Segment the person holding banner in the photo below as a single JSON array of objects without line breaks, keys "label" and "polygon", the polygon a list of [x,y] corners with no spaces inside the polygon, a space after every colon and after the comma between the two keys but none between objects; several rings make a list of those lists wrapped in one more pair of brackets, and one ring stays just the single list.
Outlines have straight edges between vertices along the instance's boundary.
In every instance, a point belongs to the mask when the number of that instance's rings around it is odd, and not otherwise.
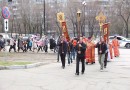
[{"label": "person holding banner", "polygon": [[65,67],[65,59],[67,51],[67,43],[64,36],[63,37],[62,35],[61,40],[58,45],[59,47],[59,53],[61,58],[62,66],[63,70]]},{"label": "person holding banner", "polygon": [[86,46],[87,45],[83,43],[82,37],[80,37],[78,44],[76,46],[77,55],[76,64],[76,71],[75,75],[79,75],[79,63],[81,60],[82,64],[82,72],[81,70],[82,74],[84,74],[85,68],[85,59],[84,61],[85,57]]},{"label": "person holding banner", "polygon": [[114,56],[117,57],[119,57],[119,43],[117,39],[117,36],[114,36],[114,40],[113,38],[112,43],[114,52]]},{"label": "person holding banner", "polygon": [[92,43],[92,38],[90,37],[88,37],[88,40],[86,44],[87,46],[86,51],[86,55],[85,60],[86,58],[86,64],[91,63],[91,64],[95,63],[95,46],[93,42]]}]

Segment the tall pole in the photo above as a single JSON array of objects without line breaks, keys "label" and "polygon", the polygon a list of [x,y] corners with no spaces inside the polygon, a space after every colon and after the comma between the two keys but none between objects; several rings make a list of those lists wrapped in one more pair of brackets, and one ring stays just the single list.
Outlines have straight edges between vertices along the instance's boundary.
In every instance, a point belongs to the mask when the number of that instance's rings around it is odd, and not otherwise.
[{"label": "tall pole", "polygon": [[80,23],[81,11],[79,9],[77,13],[78,26],[78,38],[80,38],[80,32],[81,34],[80,29]]},{"label": "tall pole", "polygon": [[83,36],[85,36],[85,4],[84,6],[84,32],[82,32]]},{"label": "tall pole", "polygon": [[46,23],[46,19],[45,21],[46,16],[46,14],[45,16],[46,12],[45,9],[46,11],[45,6],[45,0],[44,1],[44,35],[46,35],[46,25],[45,27]]},{"label": "tall pole", "polygon": [[86,4],[87,6],[86,0],[84,0],[82,3],[84,10],[84,25],[82,33],[83,36],[85,36],[85,14]]}]

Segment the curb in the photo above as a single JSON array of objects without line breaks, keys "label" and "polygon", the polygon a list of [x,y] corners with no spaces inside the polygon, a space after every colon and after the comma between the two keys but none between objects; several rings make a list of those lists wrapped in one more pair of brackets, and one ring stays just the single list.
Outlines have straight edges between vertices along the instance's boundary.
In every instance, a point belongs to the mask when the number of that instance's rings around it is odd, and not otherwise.
[{"label": "curb", "polygon": [[37,63],[30,64],[24,65],[18,65],[6,66],[0,66],[0,70],[7,70],[20,69],[27,69],[37,67],[48,64],[48,63],[39,62]]}]

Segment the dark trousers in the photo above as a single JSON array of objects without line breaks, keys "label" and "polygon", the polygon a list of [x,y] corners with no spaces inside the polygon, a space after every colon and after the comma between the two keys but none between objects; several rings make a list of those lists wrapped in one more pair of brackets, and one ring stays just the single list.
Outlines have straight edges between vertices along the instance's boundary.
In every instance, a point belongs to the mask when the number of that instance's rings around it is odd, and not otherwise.
[{"label": "dark trousers", "polygon": [[42,52],[42,46],[38,46],[38,51],[37,51],[38,53],[41,49]]},{"label": "dark trousers", "polygon": [[24,47],[23,52],[26,52],[27,50],[27,48],[25,44]]},{"label": "dark trousers", "polygon": [[27,46],[27,50],[30,49],[28,50],[33,51],[31,49],[32,47],[31,46]]},{"label": "dark trousers", "polygon": [[14,50],[15,53],[16,51],[15,45],[10,45],[9,51],[10,53],[11,49],[15,49]]},{"label": "dark trousers", "polygon": [[23,50],[24,53],[24,48],[22,47],[18,47],[18,53],[20,49]]},{"label": "dark trousers", "polygon": [[60,54],[62,65],[64,68],[65,66],[65,56],[67,55],[63,54]]},{"label": "dark trousers", "polygon": [[68,63],[69,65],[71,61],[71,64],[73,62],[72,59],[72,53],[70,52],[67,53],[68,59]]},{"label": "dark trousers", "polygon": [[105,54],[104,66],[105,66],[106,68],[107,64],[108,52]]},{"label": "dark trousers", "polygon": [[58,50],[57,57],[57,62],[59,62],[59,60],[60,54]]},{"label": "dark trousers", "polygon": [[85,62],[84,57],[77,57],[76,62],[76,73],[79,73],[79,64],[80,60],[82,64],[82,71],[80,72],[84,73],[85,69]]},{"label": "dark trousers", "polygon": [[44,48],[45,52],[48,52],[48,45],[45,45]]}]

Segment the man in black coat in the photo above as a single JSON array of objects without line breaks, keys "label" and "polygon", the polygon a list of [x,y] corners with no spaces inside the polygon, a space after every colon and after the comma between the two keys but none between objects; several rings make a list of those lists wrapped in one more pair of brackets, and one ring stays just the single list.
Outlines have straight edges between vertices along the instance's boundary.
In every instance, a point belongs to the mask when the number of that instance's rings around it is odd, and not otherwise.
[{"label": "man in black coat", "polygon": [[82,38],[81,36],[79,40],[79,41],[76,47],[77,56],[76,63],[76,75],[79,75],[79,63],[81,60],[82,66],[82,72],[81,70],[82,74],[84,74],[85,68],[85,57],[86,45],[83,43]]},{"label": "man in black coat", "polygon": [[107,52],[107,44],[105,43],[103,38],[101,36],[100,40],[96,45],[96,46],[98,49],[98,59],[100,66],[100,70],[103,70],[104,66],[104,63],[105,55]]},{"label": "man in black coat", "polygon": [[59,45],[59,53],[61,58],[62,66],[63,70],[65,67],[65,59],[67,51],[67,41],[66,43],[65,39],[63,35],[61,38],[61,40],[58,45]]}]

